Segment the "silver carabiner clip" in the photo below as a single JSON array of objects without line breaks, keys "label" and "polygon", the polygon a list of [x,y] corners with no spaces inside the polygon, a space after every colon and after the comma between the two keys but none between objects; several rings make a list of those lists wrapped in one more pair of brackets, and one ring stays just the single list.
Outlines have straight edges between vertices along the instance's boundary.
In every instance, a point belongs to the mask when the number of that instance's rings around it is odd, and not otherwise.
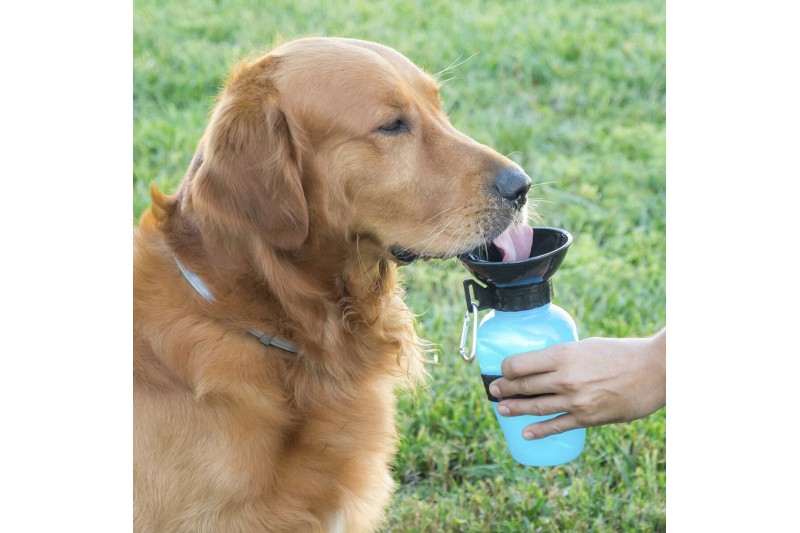
[{"label": "silver carabiner clip", "polygon": [[[474,302],[470,302],[470,309],[465,314],[460,345],[460,354],[463,360],[467,363],[471,363],[476,356],[477,334],[478,310],[478,305]],[[469,355],[467,355],[467,346],[466,344],[468,332],[471,320],[472,317],[472,330],[471,349]]]}]

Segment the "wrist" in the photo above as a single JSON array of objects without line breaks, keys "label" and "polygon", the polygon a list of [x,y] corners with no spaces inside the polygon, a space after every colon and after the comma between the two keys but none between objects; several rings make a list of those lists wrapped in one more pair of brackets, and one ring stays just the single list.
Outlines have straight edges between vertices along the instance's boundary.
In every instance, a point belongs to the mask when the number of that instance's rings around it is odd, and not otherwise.
[{"label": "wrist", "polygon": [[655,379],[654,382],[656,384],[658,393],[658,402],[659,408],[666,404],[666,326],[660,331],[648,339],[649,348],[648,353],[650,365],[650,371]]}]

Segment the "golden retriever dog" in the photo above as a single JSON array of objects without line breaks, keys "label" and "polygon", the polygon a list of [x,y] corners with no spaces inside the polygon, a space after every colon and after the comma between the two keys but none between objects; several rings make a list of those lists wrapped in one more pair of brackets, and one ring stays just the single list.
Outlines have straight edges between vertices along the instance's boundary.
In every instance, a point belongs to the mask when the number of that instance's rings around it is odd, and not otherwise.
[{"label": "golden retriever dog", "polygon": [[229,75],[182,182],[171,197],[151,187],[152,204],[141,218],[134,239],[134,528],[140,532],[359,532],[379,529],[394,488],[390,469],[398,441],[395,425],[396,388],[423,376],[423,349],[396,278],[397,267],[420,258],[451,258],[481,246],[524,219],[530,180],[515,163],[453,128],[441,108],[437,81],[396,51],[379,44],[344,38],[308,38],[285,43],[263,57],[242,63]]}]

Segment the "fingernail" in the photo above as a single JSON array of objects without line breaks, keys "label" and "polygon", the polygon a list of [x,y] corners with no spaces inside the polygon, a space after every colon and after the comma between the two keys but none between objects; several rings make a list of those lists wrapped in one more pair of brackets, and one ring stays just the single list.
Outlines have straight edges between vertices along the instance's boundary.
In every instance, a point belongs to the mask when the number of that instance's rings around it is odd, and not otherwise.
[{"label": "fingernail", "polygon": [[534,434],[531,432],[524,432],[523,434],[523,438],[527,440],[531,440],[534,439]]},{"label": "fingernail", "polygon": [[502,405],[498,405],[498,411],[501,415],[506,416],[510,415],[510,410],[507,406],[500,404]]},{"label": "fingernail", "polygon": [[492,383],[490,386],[489,390],[492,395],[498,398],[500,397],[500,392],[499,388],[496,384]]}]

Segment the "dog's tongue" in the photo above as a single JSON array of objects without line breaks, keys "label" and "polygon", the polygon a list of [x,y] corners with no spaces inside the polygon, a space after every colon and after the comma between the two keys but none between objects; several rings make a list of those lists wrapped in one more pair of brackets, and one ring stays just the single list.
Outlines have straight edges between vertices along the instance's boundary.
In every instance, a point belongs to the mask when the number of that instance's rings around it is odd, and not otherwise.
[{"label": "dog's tongue", "polygon": [[503,253],[502,262],[509,262],[527,259],[531,252],[532,247],[533,229],[529,226],[522,224],[512,226],[506,230],[499,236],[493,240],[493,244]]}]

